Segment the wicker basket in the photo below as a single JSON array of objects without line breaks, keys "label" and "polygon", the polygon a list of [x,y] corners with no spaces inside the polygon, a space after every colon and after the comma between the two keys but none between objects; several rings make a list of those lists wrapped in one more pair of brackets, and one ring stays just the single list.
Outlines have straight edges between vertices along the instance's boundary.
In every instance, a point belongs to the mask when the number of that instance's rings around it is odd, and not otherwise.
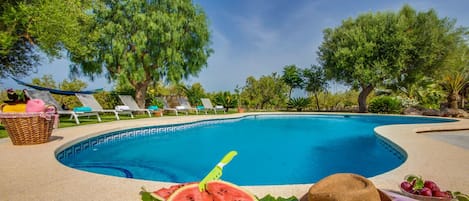
[{"label": "wicker basket", "polygon": [[57,114],[55,113],[36,112],[32,113],[6,113],[0,112],[0,120],[7,132],[11,140],[14,145],[24,145],[39,144],[44,143],[48,141],[53,129],[55,119]]}]

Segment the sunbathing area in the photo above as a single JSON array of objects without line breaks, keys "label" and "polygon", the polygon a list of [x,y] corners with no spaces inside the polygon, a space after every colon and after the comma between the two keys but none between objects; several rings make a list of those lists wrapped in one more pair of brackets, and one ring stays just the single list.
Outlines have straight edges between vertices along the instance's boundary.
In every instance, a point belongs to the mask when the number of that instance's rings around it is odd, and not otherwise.
[{"label": "sunbathing area", "polygon": [[[3,139],[0,143],[0,175],[2,179],[0,193],[5,200],[139,200],[141,187],[151,190],[171,185],[171,183],[122,178],[91,173],[69,168],[58,162],[55,155],[62,146],[66,146],[89,137],[112,131],[137,127],[183,123],[204,120],[222,118],[234,118],[259,113],[243,114],[239,113],[224,115],[195,115],[169,116],[131,120],[125,120],[82,126],[63,128],[54,130],[49,142],[43,144],[24,146],[13,146],[9,139]],[[431,178],[446,189],[463,191],[469,188],[469,178],[466,173],[469,168],[469,149],[428,136],[439,134],[431,131],[442,131],[459,130],[460,133],[469,128],[469,119],[460,119],[456,122],[438,124],[402,125],[385,126],[376,128],[376,133],[401,147],[407,154],[407,160],[400,166],[388,172],[369,178],[378,189],[398,191],[398,186],[405,175],[411,173],[420,175],[425,178]],[[295,185],[245,186],[248,191],[259,197],[269,194],[276,196],[289,197],[293,195],[299,198],[305,195],[312,184]],[[464,140],[468,144],[467,137],[469,131],[467,131]]]}]

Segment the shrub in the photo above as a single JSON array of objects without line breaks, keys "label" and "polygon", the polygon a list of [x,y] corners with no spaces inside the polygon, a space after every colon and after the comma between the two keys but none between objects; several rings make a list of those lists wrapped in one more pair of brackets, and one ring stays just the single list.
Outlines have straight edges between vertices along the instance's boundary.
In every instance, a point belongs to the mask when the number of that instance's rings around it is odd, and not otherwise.
[{"label": "shrub", "polygon": [[150,105],[153,106],[158,106],[160,108],[164,108],[164,104],[161,100],[156,97],[152,97],[151,100]]},{"label": "shrub", "polygon": [[302,97],[297,97],[299,98],[292,98],[288,103],[288,107],[295,108],[298,110],[296,111],[302,111],[303,109],[311,104],[311,99]]},{"label": "shrub", "polygon": [[392,97],[386,96],[379,96],[374,98],[370,101],[370,103],[368,109],[369,112],[376,113],[395,114],[397,114],[401,112],[401,107],[402,109],[401,102],[397,99]]},{"label": "shrub", "polygon": [[226,112],[230,108],[235,108],[238,104],[237,99],[238,101],[236,94],[232,94],[228,91],[223,91],[225,92],[219,92],[215,94],[214,93],[214,98],[210,100],[213,102],[217,105],[221,105],[224,106]]}]

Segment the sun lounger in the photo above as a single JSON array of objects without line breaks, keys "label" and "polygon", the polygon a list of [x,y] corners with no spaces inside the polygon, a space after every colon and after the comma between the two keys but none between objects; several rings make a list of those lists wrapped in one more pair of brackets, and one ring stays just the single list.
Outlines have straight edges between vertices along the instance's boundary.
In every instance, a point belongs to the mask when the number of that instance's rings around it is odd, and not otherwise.
[{"label": "sun lounger", "polygon": [[178,117],[178,112],[182,112],[181,111],[186,113],[186,115],[188,114],[188,110],[183,107],[179,106],[178,106],[175,108],[170,107],[170,106],[165,98],[161,97],[157,97],[157,99],[161,101],[163,104],[163,110],[166,111],[171,111],[175,112],[175,113]]},{"label": "sun lounger", "polygon": [[149,109],[140,108],[136,102],[135,101],[133,97],[129,95],[118,95],[119,98],[125,106],[127,106],[129,111],[134,112],[147,112],[149,117],[151,117],[151,113]]},{"label": "sun lounger", "polygon": [[98,113],[96,112],[82,111],[78,111],[64,110],[58,102],[54,99],[52,95],[49,91],[33,90],[24,90],[24,91],[26,95],[27,96],[32,99],[40,99],[46,103],[46,104],[55,106],[59,115],[70,115],[70,119],[74,118],[76,123],[76,124],[80,124],[78,117],[85,116],[89,117],[90,116],[96,116],[99,123],[100,121],[101,123],[101,119]]},{"label": "sun lounger", "polygon": [[109,109],[103,109],[103,108],[94,97],[93,95],[89,94],[78,94],[78,93],[74,95],[76,95],[82,104],[83,106],[91,108],[93,112],[104,113],[114,113],[117,120],[119,120],[119,114],[130,114],[128,115],[132,117],[130,118],[134,118],[132,112],[130,111],[120,111]]},{"label": "sun lounger", "polygon": [[225,113],[226,113],[225,108],[222,106],[218,106],[218,105],[214,107],[211,102],[210,99],[206,98],[201,98],[202,103],[206,111],[207,110],[213,110],[216,115],[218,109],[219,110],[220,110],[224,112]]},{"label": "sun lounger", "polygon": [[199,109],[197,108],[192,107],[186,97],[179,97],[178,100],[179,104],[185,108],[185,109],[190,110],[194,110],[196,113],[197,114],[199,113]]}]

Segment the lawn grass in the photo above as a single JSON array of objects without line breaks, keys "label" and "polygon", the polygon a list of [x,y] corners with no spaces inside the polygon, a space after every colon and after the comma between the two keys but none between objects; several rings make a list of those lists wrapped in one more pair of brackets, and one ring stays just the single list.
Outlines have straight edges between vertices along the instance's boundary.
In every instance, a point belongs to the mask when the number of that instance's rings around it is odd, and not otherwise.
[{"label": "lawn grass", "polygon": [[[112,114],[100,114],[100,116],[102,120],[102,122],[98,122],[96,118],[92,116],[88,118],[87,117],[83,117],[79,118],[81,124],[77,125],[74,119],[70,119],[69,116],[62,116],[60,117],[60,121],[59,128],[71,127],[76,126],[80,126],[93,124],[100,123],[116,121],[115,116]],[[8,137],[8,134],[4,127],[0,123],[0,139]],[[134,119],[149,118],[147,114],[146,113],[144,114],[134,114]],[[119,115],[121,121],[122,120],[131,120],[130,116],[126,115]],[[168,116],[175,116],[175,114],[173,113],[166,113],[163,115]],[[228,114],[235,113],[237,112],[234,110],[230,110],[226,113]],[[196,115],[194,114],[188,114],[191,115]],[[154,118],[159,118],[157,117],[151,117]]]},{"label": "lawn grass", "polygon": [[[112,114],[100,114],[101,120],[103,121],[99,122],[98,123],[97,118],[92,116],[88,118],[87,117],[83,117],[79,118],[81,124],[77,125],[74,119],[71,119],[67,116],[61,116],[60,119],[59,128],[88,125],[92,124],[108,122],[117,121],[114,115]],[[8,137],[8,134],[3,125],[0,124],[0,138],[4,138]],[[147,113],[143,114],[134,114],[134,119],[149,118]],[[122,120],[128,120],[133,119],[128,115],[119,115],[121,121]],[[165,114],[165,116],[167,115],[171,116],[173,114]],[[151,117],[154,118],[158,118],[156,117]]]}]

